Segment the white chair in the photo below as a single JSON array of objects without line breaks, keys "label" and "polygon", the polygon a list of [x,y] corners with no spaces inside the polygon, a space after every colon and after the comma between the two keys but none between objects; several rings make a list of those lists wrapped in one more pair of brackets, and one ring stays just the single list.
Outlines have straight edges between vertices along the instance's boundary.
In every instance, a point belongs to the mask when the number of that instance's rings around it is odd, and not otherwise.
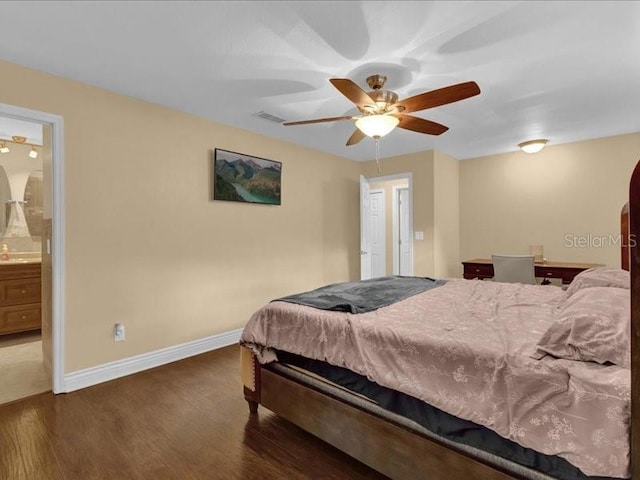
[{"label": "white chair", "polygon": [[492,255],[492,260],[494,272],[494,281],[508,283],[536,284],[535,278],[534,255]]}]

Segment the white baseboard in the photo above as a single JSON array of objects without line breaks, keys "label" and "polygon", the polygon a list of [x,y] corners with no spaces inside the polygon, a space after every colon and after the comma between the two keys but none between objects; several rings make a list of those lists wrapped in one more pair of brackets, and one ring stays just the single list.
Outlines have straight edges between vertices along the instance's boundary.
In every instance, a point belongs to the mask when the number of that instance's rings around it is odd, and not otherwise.
[{"label": "white baseboard", "polygon": [[63,392],[70,392],[139,372],[223,347],[239,342],[243,329],[239,329],[177,345],[119,360],[73,372],[64,375],[64,381]]}]

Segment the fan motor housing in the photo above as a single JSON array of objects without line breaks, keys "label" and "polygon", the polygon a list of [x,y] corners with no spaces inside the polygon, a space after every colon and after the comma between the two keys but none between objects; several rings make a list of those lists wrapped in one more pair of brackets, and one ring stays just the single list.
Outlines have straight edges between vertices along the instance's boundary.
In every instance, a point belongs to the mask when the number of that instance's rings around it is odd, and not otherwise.
[{"label": "fan motor housing", "polygon": [[398,95],[394,92],[386,90],[373,90],[366,93],[377,103],[370,108],[365,107],[365,108],[358,107],[361,112],[365,113],[381,113],[385,112],[389,110],[391,105],[395,104],[398,100]]},{"label": "fan motor housing", "polygon": [[381,75],[375,74],[377,75],[372,75],[366,78],[366,82],[372,90],[381,90],[384,86],[387,80],[387,76]]},{"label": "fan motor housing", "polygon": [[395,104],[398,100],[398,95],[394,92],[386,90],[375,90],[367,93],[376,103],[380,102],[384,102],[388,104]]}]

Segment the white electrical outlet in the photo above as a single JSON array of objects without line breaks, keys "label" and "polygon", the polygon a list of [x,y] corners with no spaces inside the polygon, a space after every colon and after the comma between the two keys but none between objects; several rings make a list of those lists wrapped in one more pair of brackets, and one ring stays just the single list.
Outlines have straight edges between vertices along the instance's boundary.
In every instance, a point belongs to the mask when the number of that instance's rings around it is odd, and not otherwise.
[{"label": "white electrical outlet", "polygon": [[115,342],[124,341],[125,339],[125,328],[123,324],[117,323],[114,326],[113,332],[114,336],[114,340]]}]

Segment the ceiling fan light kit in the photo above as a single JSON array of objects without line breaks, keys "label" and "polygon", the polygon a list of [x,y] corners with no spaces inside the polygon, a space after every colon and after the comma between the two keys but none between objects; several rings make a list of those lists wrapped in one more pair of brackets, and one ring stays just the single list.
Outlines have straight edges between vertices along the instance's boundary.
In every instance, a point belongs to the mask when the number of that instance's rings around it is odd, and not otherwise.
[{"label": "ceiling fan light kit", "polygon": [[385,115],[376,114],[372,115],[366,115],[357,119],[355,123],[356,127],[366,135],[376,139],[383,137],[389,133],[398,125],[399,121],[397,117],[390,115]]},{"label": "ceiling fan light kit", "polygon": [[540,151],[545,147],[548,142],[548,139],[537,139],[523,142],[518,145],[523,152],[531,154],[536,153]]},{"label": "ceiling fan light kit", "polygon": [[367,93],[351,80],[335,78],[330,80],[333,86],[354,103],[362,115],[335,117],[283,123],[286,126],[301,125],[348,120],[355,120],[356,130],[347,141],[346,146],[355,145],[367,136],[377,139],[389,133],[396,127],[420,133],[434,135],[440,135],[448,130],[446,126],[416,116],[408,115],[410,113],[449,104],[475,96],[480,93],[480,89],[475,82],[467,82],[419,94],[399,101],[397,93],[383,89],[388,77],[382,75],[374,75],[367,77],[366,82],[372,90]]}]

